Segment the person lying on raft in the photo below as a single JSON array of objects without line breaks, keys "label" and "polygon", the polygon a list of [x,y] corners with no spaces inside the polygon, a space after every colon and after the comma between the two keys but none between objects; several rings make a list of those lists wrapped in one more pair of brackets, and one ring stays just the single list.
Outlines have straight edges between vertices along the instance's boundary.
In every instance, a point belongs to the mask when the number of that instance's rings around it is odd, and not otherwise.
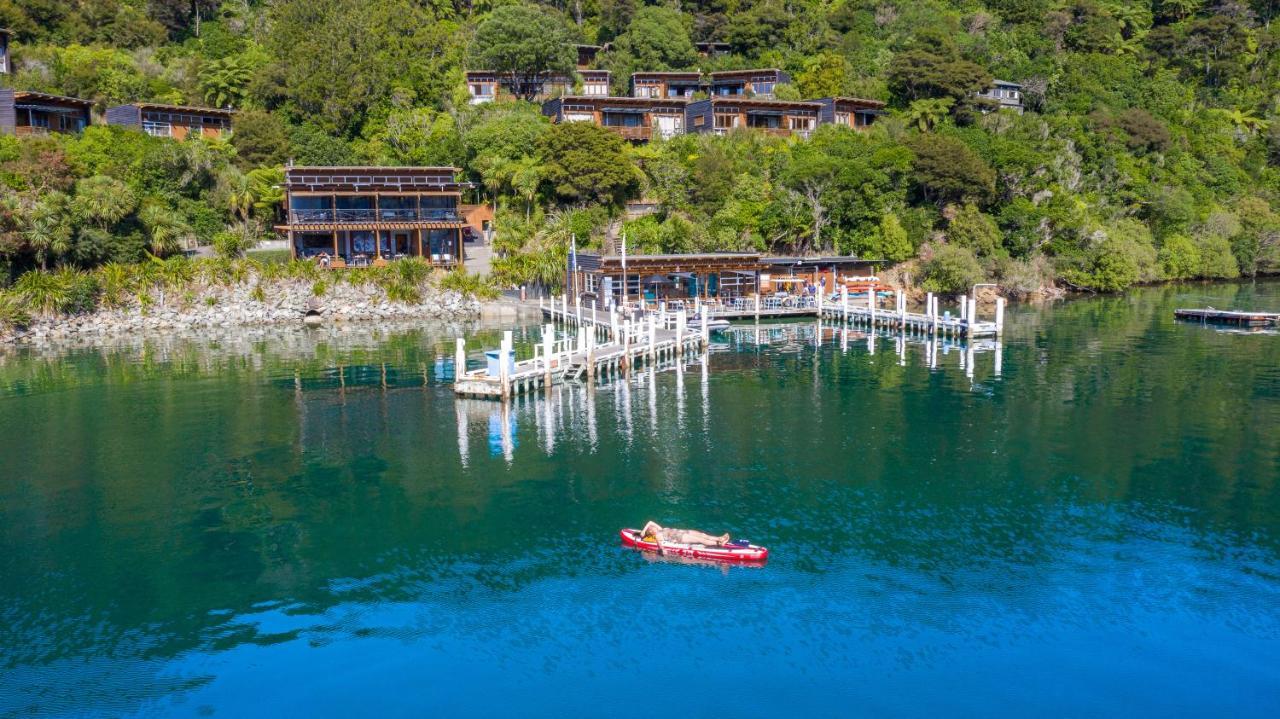
[{"label": "person lying on raft", "polygon": [[665,528],[650,520],[641,531],[641,538],[647,541],[651,541],[655,538],[660,539],[662,543],[687,544],[696,544],[708,546],[723,546],[731,540],[728,533],[718,536],[714,536],[695,530],[687,530],[675,528]]}]

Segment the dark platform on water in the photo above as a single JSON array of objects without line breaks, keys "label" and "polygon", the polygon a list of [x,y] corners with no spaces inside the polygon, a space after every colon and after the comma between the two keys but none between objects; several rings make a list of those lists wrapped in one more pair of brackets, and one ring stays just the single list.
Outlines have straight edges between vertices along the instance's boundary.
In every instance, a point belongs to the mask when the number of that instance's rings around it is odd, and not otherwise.
[{"label": "dark platform on water", "polygon": [[1276,313],[1234,311],[1206,308],[1204,309],[1175,309],[1175,319],[1177,319],[1209,323],[1245,326],[1257,326],[1280,323],[1280,314]]}]

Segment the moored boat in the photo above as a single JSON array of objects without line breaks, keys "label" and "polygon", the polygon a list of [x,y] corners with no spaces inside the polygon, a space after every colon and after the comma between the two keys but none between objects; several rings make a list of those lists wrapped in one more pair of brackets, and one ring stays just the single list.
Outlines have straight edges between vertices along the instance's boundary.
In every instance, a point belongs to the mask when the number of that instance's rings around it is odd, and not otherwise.
[{"label": "moored boat", "polygon": [[735,562],[763,562],[767,560],[769,552],[767,548],[751,544],[741,540],[722,546],[709,546],[698,544],[686,544],[665,542],[660,545],[657,541],[646,541],[640,534],[640,530],[631,528],[619,530],[624,545],[646,551],[659,552],[670,555]]}]

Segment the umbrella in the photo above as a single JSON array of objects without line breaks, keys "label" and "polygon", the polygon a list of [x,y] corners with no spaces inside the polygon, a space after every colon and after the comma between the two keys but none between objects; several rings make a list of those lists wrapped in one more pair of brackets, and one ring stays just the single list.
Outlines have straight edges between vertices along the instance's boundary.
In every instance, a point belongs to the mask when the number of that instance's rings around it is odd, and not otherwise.
[{"label": "umbrella", "polygon": [[652,275],[644,280],[644,284],[649,285],[655,285],[672,284],[672,281],[666,277],[661,275]]}]

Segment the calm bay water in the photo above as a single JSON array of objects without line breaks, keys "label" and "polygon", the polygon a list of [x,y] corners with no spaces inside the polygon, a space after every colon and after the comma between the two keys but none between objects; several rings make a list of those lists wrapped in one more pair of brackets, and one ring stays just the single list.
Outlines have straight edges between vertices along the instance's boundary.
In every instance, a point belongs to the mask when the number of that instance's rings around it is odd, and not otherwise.
[{"label": "calm bay water", "polygon": [[[718,339],[709,359],[592,388],[568,387],[502,412],[496,403],[457,402],[437,373],[436,356],[450,354],[452,330],[277,331],[190,339],[134,339],[121,346],[0,356],[0,716],[618,715],[656,711],[684,716],[1017,715],[1275,716],[1280,710],[1280,335],[1224,332],[1171,320],[1175,305],[1280,309],[1280,283],[1165,288],[1013,311],[1003,347],[930,348],[921,342],[817,332],[816,322],[737,330]],[[616,530],[648,520],[744,536],[773,550],[763,569],[659,561],[619,547]],[[496,345],[498,327],[472,328],[473,346]]]}]

